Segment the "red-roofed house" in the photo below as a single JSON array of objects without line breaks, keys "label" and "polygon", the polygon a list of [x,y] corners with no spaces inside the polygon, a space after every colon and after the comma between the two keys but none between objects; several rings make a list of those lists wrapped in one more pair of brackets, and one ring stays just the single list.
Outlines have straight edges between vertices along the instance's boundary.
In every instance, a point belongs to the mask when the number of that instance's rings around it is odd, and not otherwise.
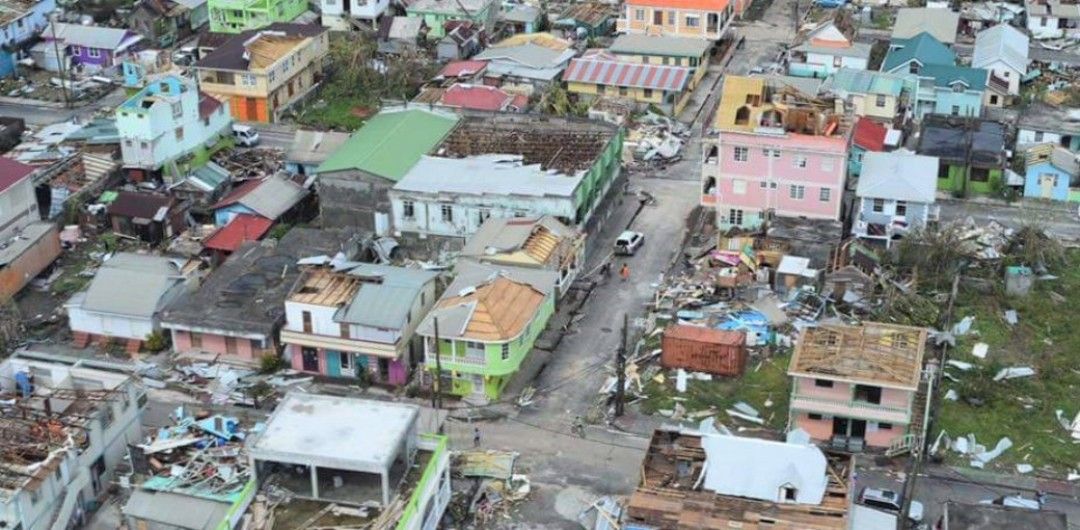
[{"label": "red-roofed house", "polygon": [[885,151],[886,137],[888,133],[888,128],[879,122],[866,117],[860,117],[853,127],[851,146],[849,150],[848,172],[850,176],[856,177],[860,175],[862,166],[862,160],[865,153],[870,152],[880,152]]},{"label": "red-roofed house", "polygon": [[36,168],[0,156],[0,300],[8,300],[52,263],[60,253],[60,244],[56,225],[41,220],[31,176]]},{"label": "red-roofed house", "polygon": [[441,70],[437,77],[446,80],[452,79],[469,80],[473,79],[483,74],[487,67],[487,61],[469,60],[462,60],[458,61],[451,61]]},{"label": "red-roofed house", "polygon": [[617,20],[617,32],[656,35],[698,38],[718,40],[724,37],[734,17],[742,14],[750,0],[627,0],[624,4],[621,18]]},{"label": "red-roofed house", "polygon": [[246,214],[237,214],[228,223],[211,234],[203,243],[203,248],[212,252],[214,264],[219,263],[238,248],[246,241],[255,241],[261,239],[269,230],[274,222],[258,215]]},{"label": "red-roofed house", "polygon": [[689,82],[693,72],[691,68],[644,63],[622,59],[603,50],[589,50],[582,57],[573,59],[563,74],[562,80],[566,83],[567,90],[587,99],[602,96],[632,100],[642,106],[654,105],[671,114],[678,114],[690,98]]},{"label": "red-roofed house", "polygon": [[497,87],[482,85],[454,84],[443,93],[439,104],[444,106],[474,110],[480,110],[498,112],[522,112],[528,104],[528,96],[511,94]]}]

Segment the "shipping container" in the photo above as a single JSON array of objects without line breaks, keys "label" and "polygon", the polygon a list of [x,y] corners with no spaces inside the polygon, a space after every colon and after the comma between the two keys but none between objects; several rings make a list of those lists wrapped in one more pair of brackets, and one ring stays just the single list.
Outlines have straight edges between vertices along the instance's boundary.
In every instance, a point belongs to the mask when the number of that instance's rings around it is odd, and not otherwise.
[{"label": "shipping container", "polygon": [[745,368],[747,354],[745,333],[741,331],[726,331],[703,327],[686,325],[670,325],[664,331],[662,341],[661,365],[667,368],[680,368],[690,371],[725,376],[740,376]]}]

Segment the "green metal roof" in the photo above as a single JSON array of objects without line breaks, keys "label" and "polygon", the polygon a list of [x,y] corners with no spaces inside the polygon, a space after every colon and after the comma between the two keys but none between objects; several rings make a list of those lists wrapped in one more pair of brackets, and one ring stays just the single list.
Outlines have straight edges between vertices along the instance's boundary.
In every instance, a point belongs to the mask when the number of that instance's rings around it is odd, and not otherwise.
[{"label": "green metal roof", "polygon": [[[826,81],[824,89],[829,89],[852,93],[899,96],[904,88],[905,80],[901,75],[850,68],[840,68]],[[911,76],[913,85],[915,77]]]},{"label": "green metal roof", "polygon": [[906,64],[914,59],[924,66],[929,65],[954,65],[956,61],[955,53],[928,33],[923,32],[910,39],[892,39],[890,47],[895,48],[888,53],[884,61],[882,71],[891,71],[898,67]]},{"label": "green metal roof", "polygon": [[357,131],[317,169],[317,174],[345,170],[362,170],[395,182],[401,179],[421,157],[437,146],[456,125],[458,117],[452,114],[421,109],[395,109],[381,112],[370,119]]}]

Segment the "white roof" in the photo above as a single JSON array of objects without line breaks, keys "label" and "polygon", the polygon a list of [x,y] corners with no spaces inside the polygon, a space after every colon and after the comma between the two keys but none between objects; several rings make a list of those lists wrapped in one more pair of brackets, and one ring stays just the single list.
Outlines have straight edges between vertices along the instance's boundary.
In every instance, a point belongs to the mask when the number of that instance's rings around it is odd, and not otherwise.
[{"label": "white roof", "polygon": [[827,461],[823,453],[815,446],[725,435],[702,435],[702,445],[706,455],[704,489],[724,495],[736,496],[772,502],[780,502],[781,487],[795,488],[795,503],[817,505],[823,501],[828,481]]},{"label": "white roof", "polygon": [[782,257],[776,272],[779,274],[797,275],[809,277],[814,277],[817,271],[810,268],[810,258],[802,257],[791,255],[786,255]]},{"label": "white roof", "polygon": [[912,38],[923,32],[927,32],[936,39],[945,44],[953,44],[956,39],[960,16],[957,12],[941,8],[902,8],[898,11],[891,38],[896,39],[907,39]]},{"label": "white roof", "polygon": [[999,60],[1022,74],[1026,72],[1028,67],[1028,54],[1030,43],[1029,37],[1016,28],[1006,24],[1000,24],[977,33],[973,54],[972,67],[979,68],[984,68]]},{"label": "white roof", "polygon": [[851,521],[852,521],[851,528],[861,530],[894,530],[897,526],[896,515],[861,505],[856,504],[852,506]]},{"label": "white roof", "polygon": [[[56,23],[55,35],[57,39],[68,45],[75,45],[92,48],[118,50],[129,35],[131,40],[127,44],[128,46],[143,39],[140,35],[131,33],[127,30],[114,28],[65,23]],[[47,26],[41,33],[42,37],[52,38],[52,28]]]},{"label": "white roof", "polygon": [[448,158],[425,156],[394,186],[394,190],[446,194],[501,195],[571,197],[582,178],[581,174],[570,176],[554,171],[545,171],[538,165],[524,165],[522,155],[504,154],[486,154],[463,158]]},{"label": "white roof", "polygon": [[864,155],[856,193],[859,198],[876,198],[928,203],[934,203],[939,161],[937,157],[895,152],[886,153],[876,152],[869,152]]},{"label": "white roof", "polygon": [[379,473],[389,468],[406,437],[412,435],[419,412],[419,406],[344,397],[293,392],[287,394],[267,421],[265,429],[249,442],[247,447],[250,455],[257,460],[308,465],[373,473]]}]

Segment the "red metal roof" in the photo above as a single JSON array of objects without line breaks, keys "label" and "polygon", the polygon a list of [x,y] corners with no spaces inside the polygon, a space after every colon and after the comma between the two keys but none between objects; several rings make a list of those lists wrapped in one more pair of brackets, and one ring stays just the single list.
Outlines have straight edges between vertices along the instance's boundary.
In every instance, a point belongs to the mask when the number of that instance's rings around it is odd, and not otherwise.
[{"label": "red metal roof", "polygon": [[210,209],[216,209],[231,205],[237,202],[246,195],[251,192],[261,184],[262,180],[258,179],[252,179],[242,183],[231,191],[215,204]]},{"label": "red metal roof", "polygon": [[473,85],[455,84],[445,91],[441,100],[443,105],[474,110],[503,111],[513,98],[511,95],[496,87],[481,85]]},{"label": "red metal roof", "polygon": [[745,343],[745,333],[741,331],[728,331],[698,326],[676,324],[668,326],[664,331],[664,336],[670,338],[674,338],[699,342],[715,344],[734,345],[741,345]]},{"label": "red metal roof", "polygon": [[206,239],[203,244],[204,248],[229,252],[234,252],[244,241],[254,241],[260,239],[272,227],[273,221],[260,216],[245,214],[238,214],[227,224],[217,230]]},{"label": "red metal roof", "polygon": [[33,166],[27,165],[5,157],[0,157],[0,192],[3,192],[35,171]]},{"label": "red metal roof", "polygon": [[672,66],[645,64],[620,60],[609,54],[600,52],[595,52],[573,60],[563,74],[563,81],[585,83],[609,86],[639,88],[666,91],[682,91],[686,86],[692,72],[689,68]]},{"label": "red metal roof", "polygon": [[206,118],[212,115],[216,110],[222,106],[221,102],[212,96],[204,92],[200,91],[199,93],[200,97],[199,104],[199,110],[200,118]]},{"label": "red metal roof", "polygon": [[445,78],[467,76],[475,75],[484,71],[487,65],[487,61],[469,60],[451,61],[440,71],[439,76]]},{"label": "red metal roof", "polygon": [[865,117],[861,117],[855,124],[853,134],[853,144],[861,147],[870,151],[878,152],[883,151],[886,137],[888,129],[883,125],[875,121]]}]

